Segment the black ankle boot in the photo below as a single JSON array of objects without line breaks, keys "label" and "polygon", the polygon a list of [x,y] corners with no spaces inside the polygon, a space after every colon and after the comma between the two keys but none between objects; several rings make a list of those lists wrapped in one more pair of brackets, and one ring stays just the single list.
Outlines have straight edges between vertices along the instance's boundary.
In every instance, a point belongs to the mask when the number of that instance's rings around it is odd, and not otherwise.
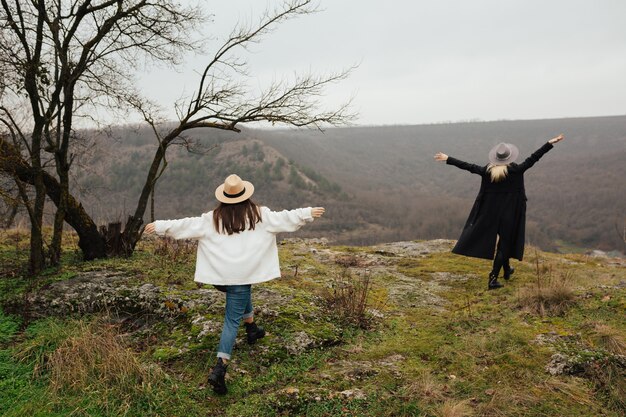
[{"label": "black ankle boot", "polygon": [[503,278],[506,280],[509,280],[511,275],[514,273],[515,269],[512,267],[508,268],[510,269],[505,269],[503,274]]},{"label": "black ankle boot", "polygon": [[489,290],[496,289],[503,287],[503,284],[500,283],[496,280],[498,279],[497,275],[491,274],[489,274],[488,287]]},{"label": "black ankle boot", "polygon": [[252,345],[259,339],[263,338],[265,336],[265,332],[263,328],[256,325],[253,321],[252,323],[244,323],[246,331],[248,344]]},{"label": "black ankle boot", "polygon": [[227,365],[224,364],[222,358],[218,358],[217,364],[213,368],[210,373],[208,379],[208,383],[212,385],[214,392],[220,395],[223,395],[227,393],[227,388],[225,382],[225,376],[227,369]]}]

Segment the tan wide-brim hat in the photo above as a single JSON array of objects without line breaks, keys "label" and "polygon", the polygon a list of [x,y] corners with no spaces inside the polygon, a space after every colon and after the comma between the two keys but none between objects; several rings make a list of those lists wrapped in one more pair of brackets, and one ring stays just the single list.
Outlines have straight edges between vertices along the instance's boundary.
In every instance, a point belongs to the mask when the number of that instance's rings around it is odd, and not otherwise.
[{"label": "tan wide-brim hat", "polygon": [[489,160],[491,164],[498,165],[506,165],[515,161],[519,155],[519,150],[515,145],[506,143],[499,143],[490,150],[489,155]]},{"label": "tan wide-brim hat", "polygon": [[246,200],[252,196],[254,192],[254,188],[253,184],[247,181],[243,181],[238,175],[232,174],[227,177],[222,185],[218,186],[215,191],[215,196],[218,201],[227,204],[235,204]]}]

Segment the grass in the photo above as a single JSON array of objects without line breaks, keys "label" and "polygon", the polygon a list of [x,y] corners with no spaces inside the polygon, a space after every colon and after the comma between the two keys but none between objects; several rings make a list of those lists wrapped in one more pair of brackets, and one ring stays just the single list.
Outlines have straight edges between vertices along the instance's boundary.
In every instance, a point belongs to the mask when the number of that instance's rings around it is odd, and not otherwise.
[{"label": "grass", "polygon": [[126,397],[128,402],[142,389],[156,384],[167,376],[156,366],[146,366],[140,362],[138,356],[124,345],[116,326],[96,320],[90,323],[78,322],[74,330],[76,334],[64,339],[62,343],[47,357],[46,364],[49,374],[51,388],[55,391],[100,391],[105,387],[111,387],[116,390],[116,397]]},{"label": "grass", "polygon": [[533,283],[525,287],[520,291],[519,302],[520,307],[532,313],[542,316],[551,315],[551,316],[564,314],[575,302],[575,296],[572,285],[574,273],[570,270],[561,270],[555,273],[552,266],[542,265],[537,251],[535,248],[535,278]]},{"label": "grass", "polygon": [[[515,263],[516,273],[501,291],[485,291],[488,262],[440,252],[417,258],[379,255],[368,248],[320,247],[315,255],[304,243],[285,241],[279,246],[284,278],[258,286],[255,304],[263,312],[257,316],[269,335],[252,347],[238,342],[228,373],[229,395],[217,398],[206,387],[206,376],[213,363],[219,330],[198,338],[203,327],[190,322],[197,314],[213,322],[221,322],[221,306],[195,306],[179,320],[160,323],[141,333],[120,324],[118,319],[104,315],[42,318],[31,322],[14,311],[0,310],[0,416],[71,416],[428,416],[432,417],[495,416],[529,417],[544,416],[618,417],[625,413],[623,371],[610,355],[624,353],[626,290],[619,282],[626,280],[625,268],[580,254],[561,255],[530,251],[527,261]],[[27,291],[38,291],[54,281],[70,279],[88,270],[114,270],[129,273],[137,284],[148,282],[158,285],[168,294],[198,288],[192,279],[195,251],[192,245],[144,240],[130,259],[111,259],[82,264],[76,257],[71,240],[62,265],[35,279],[24,277],[27,243],[22,232],[0,233],[1,276],[0,305],[12,305]],[[366,293],[346,292],[351,297],[336,305],[326,299],[337,277],[359,277],[375,255],[385,259],[385,268],[371,269]],[[555,351],[600,360],[577,375],[550,376],[544,369]],[[445,302],[438,309],[426,304],[413,307],[409,301],[422,298],[420,282],[430,285]],[[345,319],[345,314],[360,309],[363,314],[373,306],[382,314],[367,326]],[[286,347],[304,333],[311,343],[295,353]],[[539,334],[554,334],[557,341],[549,345],[536,343]],[[441,273],[453,274],[451,279],[437,278]],[[403,284],[399,297],[396,285]]]},{"label": "grass", "polygon": [[521,290],[519,299],[520,307],[540,316],[552,315],[563,315],[575,302],[575,295],[566,273],[557,277],[551,277],[545,278],[539,275],[536,282],[527,286]]},{"label": "grass", "polygon": [[610,352],[617,355],[626,355],[626,337],[616,329],[606,324],[596,323],[593,329],[592,337],[596,344]]}]

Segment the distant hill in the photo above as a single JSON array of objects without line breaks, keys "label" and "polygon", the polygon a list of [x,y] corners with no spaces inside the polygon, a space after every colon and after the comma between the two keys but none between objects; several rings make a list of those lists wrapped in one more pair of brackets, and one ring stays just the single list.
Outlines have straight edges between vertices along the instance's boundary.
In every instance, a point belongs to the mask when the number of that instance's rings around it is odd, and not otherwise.
[{"label": "distant hill", "polygon": [[[547,249],[595,248],[624,251],[625,247],[616,229],[623,227],[626,220],[626,116],[548,120],[482,122],[409,126],[333,128],[322,132],[310,130],[245,130],[239,134],[201,130],[188,135],[209,152],[193,155],[182,149],[173,151],[168,158],[169,164],[156,189],[156,218],[196,215],[214,206],[213,191],[227,175],[234,172],[252,180],[256,186],[255,200],[276,209],[318,204],[327,206],[327,217],[302,233],[311,236],[321,233],[339,243],[362,244],[411,239],[457,238],[479,187],[479,177],[433,161],[433,154],[438,151],[478,164],[486,163],[486,154],[493,145],[501,141],[517,143],[523,160],[550,138],[562,132],[568,137],[527,173],[528,216],[527,241]],[[90,160],[85,159],[82,165],[90,167],[77,172],[76,187],[85,190],[89,208],[102,220],[109,220],[112,212],[121,217],[134,206],[155,142],[147,130],[118,129],[111,136],[98,141]],[[104,151],[109,157],[101,158]]]},{"label": "distant hill", "polygon": [[486,154],[493,145],[501,141],[516,143],[520,149],[520,160],[528,156],[550,138],[562,132],[568,136],[525,175],[528,199],[528,241],[546,248],[554,249],[563,242],[577,246],[624,250],[624,246],[615,227],[623,227],[626,216],[626,117],[602,117],[552,120],[483,122],[434,125],[374,127],[330,129],[323,133],[312,131],[273,131],[266,134],[262,140],[304,165],[312,165],[322,174],[338,182],[346,192],[353,193],[357,200],[370,207],[368,221],[375,222],[390,230],[381,236],[383,240],[446,237],[456,239],[479,187],[478,177],[432,160],[437,150],[476,164],[486,164]]},{"label": "distant hill", "polygon": [[[236,173],[245,179],[251,179],[255,185],[255,194],[253,199],[267,206],[291,208],[317,201],[321,205],[347,199],[340,186],[324,177],[314,170],[289,160],[275,149],[256,138],[253,132],[247,131],[241,135],[204,130],[188,138],[184,147],[172,146],[167,155],[167,167],[157,183],[155,198],[155,218],[176,218],[198,215],[213,208],[217,204],[213,195],[215,189],[230,173]],[[120,128],[98,138],[87,154],[83,155],[74,175],[74,191],[99,223],[125,219],[135,206],[156,147],[156,140],[144,129]],[[146,220],[150,217],[149,209],[146,213]]]}]

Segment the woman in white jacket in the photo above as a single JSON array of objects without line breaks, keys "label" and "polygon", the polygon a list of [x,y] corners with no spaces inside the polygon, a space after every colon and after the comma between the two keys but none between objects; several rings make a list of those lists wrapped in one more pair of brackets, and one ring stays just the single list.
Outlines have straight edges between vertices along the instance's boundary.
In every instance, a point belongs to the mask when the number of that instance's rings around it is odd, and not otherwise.
[{"label": "woman in white jacket", "polygon": [[198,217],[175,220],[156,221],[147,225],[144,232],[148,234],[154,233],[176,239],[198,239],[195,281],[214,285],[217,289],[226,293],[225,319],[217,354],[218,359],[209,376],[208,380],[217,394],[226,394],[225,374],[235,341],[239,325],[242,319],[246,327],[247,343],[252,344],[265,335],[265,331],[254,323],[251,295],[251,285],[280,277],[279,261],[275,234],[282,232],[294,232],[306,223],[324,214],[324,207],[303,208],[287,211],[275,212],[255,204],[250,198],[254,191],[254,186],[236,175],[230,175],[215,191],[216,198],[220,203],[217,208]]}]

